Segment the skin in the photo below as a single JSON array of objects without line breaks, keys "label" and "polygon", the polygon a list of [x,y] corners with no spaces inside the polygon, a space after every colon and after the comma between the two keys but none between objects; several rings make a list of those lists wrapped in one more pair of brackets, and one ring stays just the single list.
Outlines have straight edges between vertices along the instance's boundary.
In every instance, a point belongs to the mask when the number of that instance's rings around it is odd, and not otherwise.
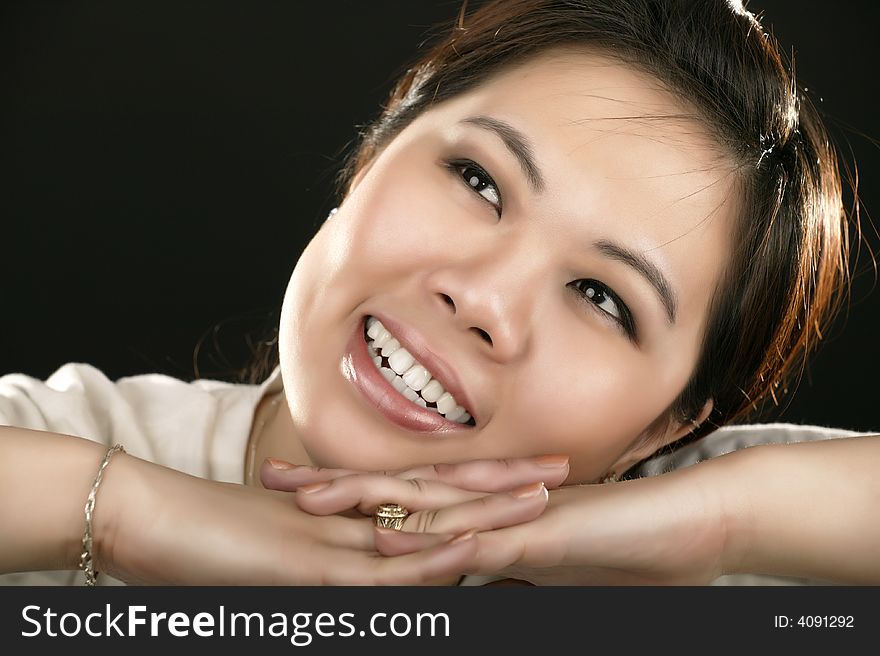
[{"label": "skin", "polygon": [[[255,463],[269,457],[318,466],[364,470],[402,469],[420,464],[557,454],[569,455],[569,483],[594,481],[609,470],[619,472],[692,429],[692,424],[669,421],[667,411],[695,368],[710,298],[727,258],[736,205],[734,168],[691,112],[652,78],[590,52],[554,51],[505,71],[471,92],[434,107],[400,132],[355,179],[342,206],[311,241],[295,268],[285,296],[280,329],[280,352],[286,399],[258,439]],[[347,343],[364,315],[385,314],[414,330],[456,371],[472,402],[477,427],[439,435],[401,428],[373,409],[340,370]],[[649,258],[668,280],[676,298],[677,318],[673,325],[652,286],[631,268],[600,253],[592,244],[601,240],[617,242]],[[478,115],[508,122],[528,138],[545,185],[535,192],[521,166],[494,133],[461,121]],[[633,342],[611,317],[569,285],[582,278],[602,281],[622,298],[636,319],[638,338]],[[501,194],[502,212],[466,184],[461,171],[447,164],[460,158],[476,161],[492,178]]]}]

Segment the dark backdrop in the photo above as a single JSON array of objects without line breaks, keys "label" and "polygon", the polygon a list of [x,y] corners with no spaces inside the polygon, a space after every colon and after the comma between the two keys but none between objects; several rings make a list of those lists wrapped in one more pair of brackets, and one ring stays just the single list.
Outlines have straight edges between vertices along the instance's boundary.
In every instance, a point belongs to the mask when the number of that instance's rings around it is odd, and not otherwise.
[{"label": "dark backdrop", "polygon": [[[0,325],[0,373],[20,371],[43,379],[65,361],[89,361],[112,377],[156,371],[186,378],[199,374],[230,378],[248,356],[248,343],[269,329],[294,262],[318,220],[334,205],[333,178],[355,125],[373,117],[394,77],[435,21],[452,21],[460,2],[345,2],[106,0],[102,1],[4,3],[0,15],[0,187],[2,321]],[[874,2],[817,3],[794,0],[759,0],[748,5],[753,12],[763,11],[785,48],[796,53],[798,76],[819,99],[847,158],[858,161],[863,202],[868,212],[877,206],[880,153],[870,139],[878,137],[876,27],[880,12]],[[880,355],[875,335],[880,312],[871,263],[864,250],[847,319],[840,322],[782,417],[787,420],[872,430],[880,428],[875,371]],[[862,212],[871,248],[879,244]]]}]

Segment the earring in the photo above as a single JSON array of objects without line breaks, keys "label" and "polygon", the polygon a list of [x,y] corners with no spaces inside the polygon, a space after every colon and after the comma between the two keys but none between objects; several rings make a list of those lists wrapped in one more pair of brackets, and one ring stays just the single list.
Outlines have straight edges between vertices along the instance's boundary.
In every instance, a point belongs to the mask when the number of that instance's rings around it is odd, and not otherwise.
[{"label": "earring", "polygon": [[612,471],[612,472],[607,473],[604,477],[599,480],[601,484],[618,482],[619,480],[617,473]]},{"label": "earring", "polygon": [[333,207],[330,211],[326,219],[324,220],[328,220],[334,216],[338,211],[338,207]]}]

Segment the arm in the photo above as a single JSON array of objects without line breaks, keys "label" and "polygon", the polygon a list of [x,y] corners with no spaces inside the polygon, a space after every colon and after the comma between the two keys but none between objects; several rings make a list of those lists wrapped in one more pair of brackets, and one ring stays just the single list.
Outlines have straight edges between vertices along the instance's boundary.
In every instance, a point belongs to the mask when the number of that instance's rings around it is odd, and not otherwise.
[{"label": "arm", "polygon": [[[846,583],[880,583],[880,439],[879,435],[750,448],[718,459],[718,481],[728,537],[723,558],[724,573],[743,572],[799,576]],[[710,468],[706,466],[705,485],[714,485]]]},{"label": "arm", "polygon": [[[705,584],[726,573],[763,573],[853,583],[880,584],[880,436],[864,436],[802,443],[752,447],[661,475],[606,485],[569,486],[551,490],[548,508],[533,521],[478,533],[478,555],[466,571],[475,574],[495,574],[541,584]],[[399,482],[378,485],[374,476],[324,470],[310,474],[307,467],[286,474],[299,486],[320,478],[342,478],[319,494],[296,499],[301,507],[319,514],[339,512],[378,495],[437,509],[432,516],[437,526],[481,526],[484,510],[477,505],[453,507],[443,497],[411,499],[413,487],[403,479],[426,475],[418,469],[401,472]],[[435,543],[402,534],[393,545],[390,539],[376,540],[380,552],[395,554]],[[457,486],[459,475],[475,467],[485,468],[492,463],[475,462],[445,467],[440,478]],[[282,488],[282,477],[264,467],[263,480]],[[477,480],[463,481],[467,489],[478,490]],[[539,474],[526,467],[521,471],[523,478]],[[425,497],[433,496],[429,485],[421,485]],[[426,530],[414,523],[405,530]]]},{"label": "arm", "polygon": [[[131,583],[212,585],[217,584],[418,584],[435,582],[458,574],[474,554],[477,544],[472,534],[456,541],[452,535],[419,552],[383,559],[375,552],[373,523],[367,518],[319,517],[297,509],[292,494],[204,480],[121,453],[112,458],[98,492],[93,520],[95,568]],[[4,533],[0,545],[0,571],[78,568],[84,522],[84,504],[107,447],[78,437],[0,426],[0,522]],[[510,511],[503,506],[496,513],[500,523]],[[544,504],[531,503],[539,513]]]},{"label": "arm", "polygon": [[[79,557],[84,526],[84,505],[106,447],[84,439],[0,425],[0,522],[3,526],[4,537],[0,542],[0,571],[25,571],[45,569],[76,569],[79,565]],[[93,520],[96,540],[105,534],[111,504],[107,492],[122,465],[118,453],[109,465],[98,496]]]}]

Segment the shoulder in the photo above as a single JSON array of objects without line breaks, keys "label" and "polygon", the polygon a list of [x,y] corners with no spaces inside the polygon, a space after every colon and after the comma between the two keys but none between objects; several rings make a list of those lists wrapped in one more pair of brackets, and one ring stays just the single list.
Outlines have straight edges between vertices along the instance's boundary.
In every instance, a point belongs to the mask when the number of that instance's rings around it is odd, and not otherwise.
[{"label": "shoulder", "polygon": [[638,470],[639,476],[652,476],[695,464],[708,459],[753,446],[768,444],[785,444],[819,440],[858,436],[868,434],[847,429],[784,423],[764,423],[736,425],[723,427],[695,442],[673,452],[656,456],[643,463]]},{"label": "shoulder", "polygon": [[0,424],[73,435],[108,444],[121,442],[132,455],[202,477],[231,482],[241,482],[245,446],[256,406],[268,387],[280,387],[280,376],[277,371],[262,385],[239,384],[205,379],[187,381],[162,374],[147,373],[112,380],[96,367],[85,363],[67,363],[43,381],[23,374],[10,374],[0,377]]}]

